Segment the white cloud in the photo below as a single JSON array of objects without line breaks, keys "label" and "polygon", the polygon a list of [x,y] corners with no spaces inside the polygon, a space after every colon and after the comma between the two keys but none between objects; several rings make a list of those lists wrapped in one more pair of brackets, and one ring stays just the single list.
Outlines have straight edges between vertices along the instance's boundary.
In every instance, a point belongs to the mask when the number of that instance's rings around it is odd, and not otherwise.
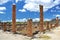
[{"label": "white cloud", "polygon": [[44,19],[44,21],[51,21],[51,19]]},{"label": "white cloud", "polygon": [[[16,22],[27,22],[27,19],[25,18],[21,19],[16,19]],[[12,22],[12,18],[11,20],[4,20],[1,22]]]},{"label": "white cloud", "polygon": [[57,12],[57,10],[51,10],[51,12]]},{"label": "white cloud", "polygon": [[[16,22],[27,22],[28,19],[24,18],[20,19],[16,19]],[[39,18],[35,18],[31,20],[34,22],[39,22]],[[12,22],[12,20],[10,20],[4,21],[6,20],[2,21],[3,22]]]},{"label": "white cloud", "polygon": [[16,22],[26,22],[28,20],[25,18],[21,19],[16,19]]},{"label": "white cloud", "polygon": [[0,7],[0,14],[4,14],[6,13],[2,11],[6,10],[6,7]]},{"label": "white cloud", "polygon": [[18,11],[22,12],[26,12],[26,10],[24,9],[19,9]]},{"label": "white cloud", "polygon": [[0,0],[0,5],[1,5],[10,1],[11,0]]},{"label": "white cloud", "polygon": [[58,7],[57,5],[56,9],[60,9],[59,5]]},{"label": "white cloud", "polygon": [[40,21],[39,18],[35,18],[34,17],[33,22],[39,22]]},{"label": "white cloud", "polygon": [[6,14],[4,12],[0,11],[0,14]]},{"label": "white cloud", "polygon": [[58,10],[54,9],[56,10],[51,10],[51,12],[60,12],[60,10]]},{"label": "white cloud", "polygon": [[53,15],[53,16],[58,17],[60,17],[60,15],[58,13],[57,15]]},{"label": "white cloud", "polygon": [[[24,18],[20,19],[16,19],[16,22],[27,22],[28,19]],[[39,22],[41,20],[39,18],[35,18],[31,20],[34,22]],[[3,22],[12,22],[12,20],[10,20],[4,21],[6,20],[2,21]],[[51,19],[44,19],[44,21],[51,21]]]},{"label": "white cloud", "polygon": [[43,5],[44,7],[44,11],[46,11],[51,8],[59,4],[60,4],[60,0],[54,0],[56,1],[50,0],[25,0],[25,4],[26,3],[23,7],[23,9],[26,9],[30,11],[38,12],[39,10],[39,5]]},{"label": "white cloud", "polygon": [[18,1],[23,1],[21,0],[16,0],[16,4]]},{"label": "white cloud", "polygon": [[39,9],[38,10],[39,6],[37,4],[33,3],[28,3],[26,4],[25,4],[23,8],[28,10],[31,11],[38,11]]},{"label": "white cloud", "polygon": [[53,2],[53,0],[39,0],[44,3],[49,3]]},{"label": "white cloud", "polygon": [[52,16],[57,17],[59,17],[60,20],[60,14],[56,14]]},{"label": "white cloud", "polygon": [[18,1],[20,0],[16,0],[16,4]]},{"label": "white cloud", "polygon": [[4,20],[1,22],[12,22],[12,20]]},{"label": "white cloud", "polygon": [[0,7],[0,10],[6,10],[6,7]]},{"label": "white cloud", "polygon": [[41,2],[46,3],[50,3],[54,0],[48,0],[50,1],[46,0],[25,0],[25,3],[38,3],[39,4]]}]

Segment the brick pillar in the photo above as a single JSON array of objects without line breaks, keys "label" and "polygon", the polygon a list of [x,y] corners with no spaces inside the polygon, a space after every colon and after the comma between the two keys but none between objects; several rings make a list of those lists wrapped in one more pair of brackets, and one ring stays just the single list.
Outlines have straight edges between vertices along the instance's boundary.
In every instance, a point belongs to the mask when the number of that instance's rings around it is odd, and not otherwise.
[{"label": "brick pillar", "polygon": [[40,23],[39,28],[40,32],[43,32],[44,28],[43,30],[43,6],[41,5],[39,5],[40,9]]},{"label": "brick pillar", "polygon": [[1,29],[3,29],[3,21],[1,24]]},{"label": "brick pillar", "polygon": [[0,21],[0,25],[1,27],[1,23]]},{"label": "brick pillar", "polygon": [[32,36],[32,19],[29,19],[27,22],[27,29],[26,27],[27,32],[27,36]]},{"label": "brick pillar", "polygon": [[56,17],[56,22],[55,26],[58,27],[59,23],[58,17]]},{"label": "brick pillar", "polygon": [[12,32],[15,33],[16,33],[16,5],[14,3],[12,6]]},{"label": "brick pillar", "polygon": [[1,27],[1,23],[0,21],[0,25]]},{"label": "brick pillar", "polygon": [[[1,26],[1,22],[0,21],[0,26]],[[0,28],[1,30],[1,27]]]},{"label": "brick pillar", "polygon": [[49,30],[50,30],[49,23],[48,21],[46,24],[46,29]]},{"label": "brick pillar", "polygon": [[0,21],[0,26],[2,26],[2,23]]},{"label": "brick pillar", "polygon": [[7,29],[7,23],[3,23],[3,31],[6,31]]},{"label": "brick pillar", "polygon": [[50,24],[50,29],[52,29],[52,24]]},{"label": "brick pillar", "polygon": [[54,24],[54,29],[56,26],[56,24]]},{"label": "brick pillar", "polygon": [[52,28],[55,28],[55,24],[52,24]]}]

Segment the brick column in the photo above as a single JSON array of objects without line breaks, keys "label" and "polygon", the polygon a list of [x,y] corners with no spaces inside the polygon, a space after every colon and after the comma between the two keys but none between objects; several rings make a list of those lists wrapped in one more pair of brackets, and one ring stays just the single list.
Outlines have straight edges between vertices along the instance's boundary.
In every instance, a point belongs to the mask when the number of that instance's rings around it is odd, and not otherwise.
[{"label": "brick column", "polygon": [[7,29],[7,23],[3,23],[3,31],[6,31]]},{"label": "brick column", "polygon": [[1,21],[0,23],[0,30],[1,28]]},{"label": "brick column", "polygon": [[1,27],[1,23],[0,21],[0,25]]},{"label": "brick column", "polygon": [[55,28],[55,24],[52,24],[52,28]]},{"label": "brick column", "polygon": [[40,23],[39,28],[40,32],[43,32],[44,28],[43,30],[43,6],[41,5],[39,5],[40,9]]},{"label": "brick column", "polygon": [[50,29],[52,29],[52,24],[50,24]]},{"label": "brick column", "polygon": [[12,6],[12,32],[15,33],[16,33],[16,5],[14,3]]},{"label": "brick column", "polygon": [[26,27],[27,32],[27,36],[30,36],[31,38],[32,34],[32,19],[29,19],[27,22],[27,29]]},{"label": "brick column", "polygon": [[3,21],[1,24],[1,29],[3,29]]},{"label": "brick column", "polygon": [[1,22],[0,23],[0,29],[2,29]]},{"label": "brick column", "polygon": [[50,30],[49,23],[48,21],[46,24],[46,29],[49,30]]},{"label": "brick column", "polygon": [[4,23],[0,22],[0,26],[4,25],[2,24]]},{"label": "brick column", "polygon": [[56,17],[56,22],[55,26],[58,27],[59,23],[58,17]]}]

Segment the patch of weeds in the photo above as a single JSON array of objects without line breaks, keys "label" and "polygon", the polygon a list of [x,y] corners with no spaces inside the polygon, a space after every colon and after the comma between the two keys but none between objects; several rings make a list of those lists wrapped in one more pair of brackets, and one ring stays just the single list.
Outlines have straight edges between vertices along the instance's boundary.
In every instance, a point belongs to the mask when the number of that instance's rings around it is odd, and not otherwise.
[{"label": "patch of weeds", "polygon": [[52,37],[45,35],[41,35],[43,36],[38,37],[43,39],[46,40],[47,40],[51,38]]}]

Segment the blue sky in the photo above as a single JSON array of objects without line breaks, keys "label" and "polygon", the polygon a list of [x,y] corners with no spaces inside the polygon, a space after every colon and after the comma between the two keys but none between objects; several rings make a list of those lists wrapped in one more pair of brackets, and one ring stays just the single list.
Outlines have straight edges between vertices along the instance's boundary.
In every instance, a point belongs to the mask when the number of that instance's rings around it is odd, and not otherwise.
[{"label": "blue sky", "polygon": [[44,9],[43,7],[44,11],[43,9],[44,15],[44,21],[50,21],[50,20],[55,18],[58,17],[60,18],[60,0],[0,0],[0,20],[3,21],[11,21],[12,19],[12,6],[14,2],[16,5],[16,21],[23,22],[28,21],[26,20],[30,18],[34,20],[32,21],[39,21],[39,12],[40,14],[39,9],[39,5],[43,5]]}]

